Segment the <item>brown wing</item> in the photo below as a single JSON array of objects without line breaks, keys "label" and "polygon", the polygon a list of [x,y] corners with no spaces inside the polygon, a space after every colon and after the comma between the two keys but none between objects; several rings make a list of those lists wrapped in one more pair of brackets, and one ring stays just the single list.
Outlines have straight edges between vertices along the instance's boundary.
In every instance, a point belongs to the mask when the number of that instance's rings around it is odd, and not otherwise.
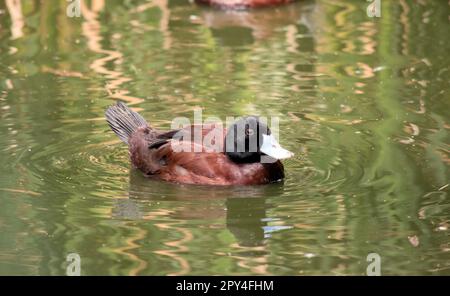
[{"label": "brown wing", "polygon": [[[129,148],[131,160],[134,166],[138,168],[147,174],[154,174],[158,173],[162,164],[164,164],[167,158],[165,154],[179,151],[173,151],[166,147],[173,146],[174,142],[190,145],[195,144],[192,149],[196,150],[190,150],[191,147],[184,149],[185,151],[204,152],[209,152],[213,151],[217,153],[222,150],[223,138],[226,131],[221,129],[221,125],[215,124],[207,125],[191,125],[181,129],[166,131],[159,131],[143,127],[135,131],[129,139]],[[185,158],[189,160],[190,156],[185,154],[177,155],[177,160]],[[211,136],[212,130],[215,134]]]}]

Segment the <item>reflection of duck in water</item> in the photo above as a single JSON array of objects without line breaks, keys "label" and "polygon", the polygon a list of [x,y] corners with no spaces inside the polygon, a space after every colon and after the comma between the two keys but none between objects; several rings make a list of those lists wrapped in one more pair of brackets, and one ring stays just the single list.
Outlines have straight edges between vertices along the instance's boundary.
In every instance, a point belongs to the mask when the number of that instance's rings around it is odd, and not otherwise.
[{"label": "reflection of duck in water", "polygon": [[266,215],[266,210],[267,206],[264,198],[229,198],[226,202],[227,210],[226,221],[226,225],[228,229],[234,236],[241,246],[257,246],[262,245],[265,238],[265,227],[267,226]]},{"label": "reflection of duck in water", "polygon": [[240,9],[260,7],[268,6],[272,6],[290,3],[295,0],[195,0],[197,3],[210,5],[216,7],[227,9]]},{"label": "reflection of duck in water", "polygon": [[[225,220],[226,227],[233,235],[240,246],[250,247],[263,245],[265,240],[275,231],[282,230],[289,227],[285,226],[269,227],[270,222],[277,219],[267,217],[266,211],[272,207],[263,196],[279,196],[283,190],[283,185],[275,184],[261,186],[215,187],[174,185],[176,186],[168,186],[164,183],[144,178],[137,171],[130,171],[130,178],[129,199],[117,199],[112,213],[114,218],[131,220],[152,219],[158,219],[159,223],[164,220],[171,221],[204,221],[201,223],[210,223],[207,221]],[[200,199],[202,206],[198,206]],[[148,207],[148,202],[153,205]],[[176,202],[176,206],[171,205]],[[178,227],[185,224],[181,223]]]},{"label": "reflection of duck in water", "polygon": [[[147,175],[162,180],[180,183],[211,185],[256,185],[281,181],[284,177],[284,168],[279,159],[290,158],[293,154],[280,146],[265,123],[253,116],[245,117],[237,121],[227,130],[212,124],[208,125],[191,125],[178,130],[160,131],[153,128],[137,113],[128,108],[125,104],[119,102],[118,104],[109,108],[106,112],[106,118],[111,128],[119,137],[122,141],[129,145],[131,161],[135,167],[139,169]],[[214,144],[209,145],[206,139],[214,134]]]}]

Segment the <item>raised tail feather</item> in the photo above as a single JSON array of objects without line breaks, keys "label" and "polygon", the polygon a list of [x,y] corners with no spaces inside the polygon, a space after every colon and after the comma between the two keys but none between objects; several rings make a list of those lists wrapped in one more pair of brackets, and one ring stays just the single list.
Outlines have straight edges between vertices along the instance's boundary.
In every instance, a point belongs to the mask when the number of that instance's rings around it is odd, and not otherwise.
[{"label": "raised tail feather", "polygon": [[132,133],[140,127],[148,127],[148,124],[142,116],[128,108],[125,104],[121,102],[117,102],[117,104],[108,108],[105,113],[106,118],[108,123],[111,128],[118,136],[124,143],[128,144],[128,141]]}]

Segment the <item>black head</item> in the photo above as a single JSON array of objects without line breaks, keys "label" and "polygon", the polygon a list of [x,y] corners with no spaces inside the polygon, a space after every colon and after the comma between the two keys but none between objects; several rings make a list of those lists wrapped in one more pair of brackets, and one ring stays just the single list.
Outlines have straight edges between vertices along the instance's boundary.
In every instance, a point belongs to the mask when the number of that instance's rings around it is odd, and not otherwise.
[{"label": "black head", "polygon": [[275,139],[272,134],[266,123],[262,122],[257,116],[248,116],[240,119],[233,123],[228,129],[225,139],[225,154],[233,161],[237,163],[244,163],[261,162],[261,155],[267,155],[276,159],[281,159],[291,157],[292,153],[282,148]]}]

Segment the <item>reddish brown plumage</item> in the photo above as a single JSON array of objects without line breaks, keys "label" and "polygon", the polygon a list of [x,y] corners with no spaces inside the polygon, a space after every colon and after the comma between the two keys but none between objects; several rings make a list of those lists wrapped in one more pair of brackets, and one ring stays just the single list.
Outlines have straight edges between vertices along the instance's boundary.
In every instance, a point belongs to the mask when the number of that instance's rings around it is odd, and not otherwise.
[{"label": "reddish brown plumage", "polygon": [[[164,138],[165,133],[156,131],[147,127],[141,127],[132,134],[129,140],[129,148],[131,160],[134,166],[142,171],[147,175],[156,177],[166,181],[190,184],[221,185],[249,185],[264,184],[281,180],[284,176],[283,164],[279,161],[272,163],[236,163],[230,160],[228,156],[221,152],[207,152],[209,147],[203,144],[192,141],[177,142],[177,144],[172,145],[173,140],[169,139],[161,145],[155,148],[149,149],[153,142],[157,142],[160,137]],[[181,145],[186,144],[191,146],[193,151],[195,145],[201,152],[174,152],[174,145]],[[212,126],[201,127],[203,136],[208,134]],[[185,130],[193,129],[193,127],[189,127]]]},{"label": "reddish brown plumage", "polygon": [[[226,130],[216,124],[188,126],[182,129],[167,131],[159,131],[154,129],[138,114],[119,101],[115,106],[109,107],[105,113],[108,124],[124,143],[128,144],[132,164],[149,176],[172,182],[191,184],[218,185],[243,185],[264,184],[281,180],[285,177],[282,162],[265,163],[257,162],[252,158],[238,158],[239,163],[232,160],[229,156],[230,151],[224,153],[224,145],[226,137]],[[184,145],[184,149],[178,149]]]}]

